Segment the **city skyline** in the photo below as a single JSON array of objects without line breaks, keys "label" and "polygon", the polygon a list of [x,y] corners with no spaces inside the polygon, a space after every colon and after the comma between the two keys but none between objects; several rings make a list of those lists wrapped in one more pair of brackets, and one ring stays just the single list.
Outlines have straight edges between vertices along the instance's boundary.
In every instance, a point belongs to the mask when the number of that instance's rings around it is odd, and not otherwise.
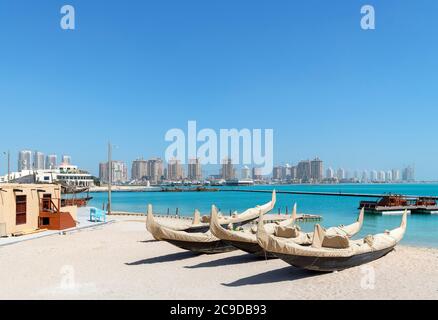
[{"label": "city skyline", "polygon": [[[147,159],[141,157],[132,161],[130,167],[129,162],[118,160],[113,160],[113,166],[118,173],[112,180],[120,183],[146,179],[156,184],[163,177],[170,180],[180,180],[184,179],[199,180],[212,176],[217,176],[227,180],[238,178],[245,179],[248,175],[245,170],[251,170],[247,165],[234,164],[231,159],[223,159],[222,164],[214,166],[210,165],[203,166],[198,158],[189,160],[185,165],[178,160],[172,159],[167,162],[158,157]],[[284,180],[288,177],[293,180],[320,182],[326,179],[331,179],[335,178],[339,181],[373,181],[377,182],[392,181],[415,181],[415,165],[408,165],[401,168],[384,169],[380,168],[364,169],[351,169],[339,167],[335,170],[332,166],[324,167],[323,161],[318,156],[312,160],[300,160],[294,165],[287,164],[283,165],[275,164],[270,175],[255,174],[254,170],[260,169],[253,165],[251,176],[270,177],[274,180]],[[21,171],[52,169],[57,168],[57,155],[53,154],[45,156],[44,152],[23,150],[18,153],[17,173]],[[97,175],[91,170],[86,170],[108,182],[108,162],[100,162]],[[60,164],[72,165],[72,157],[68,155],[62,155]],[[209,170],[204,169],[207,167],[214,167]]]}]

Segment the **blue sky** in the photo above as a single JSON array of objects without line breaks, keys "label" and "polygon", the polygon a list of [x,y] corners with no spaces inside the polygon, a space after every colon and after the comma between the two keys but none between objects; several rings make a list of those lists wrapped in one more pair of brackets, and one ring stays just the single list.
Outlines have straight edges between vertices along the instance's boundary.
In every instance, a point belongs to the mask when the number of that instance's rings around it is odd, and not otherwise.
[{"label": "blue sky", "polygon": [[[172,128],[186,128],[188,120],[197,120],[199,128],[273,128],[275,132],[275,163],[292,163],[319,155],[329,166],[356,169],[389,169],[415,163],[418,179],[438,179],[436,122],[438,113],[438,19],[438,4],[435,0],[335,1],[186,0],[148,1],[43,1],[1,0],[0,5],[0,84],[1,136],[0,151],[11,149],[15,165],[18,149],[40,150],[46,153],[71,154],[75,163],[96,174],[99,162],[106,158],[106,144],[109,139],[119,146],[114,157],[129,162],[137,157],[163,156],[168,143],[164,141],[165,132]],[[76,8],[76,31],[64,31],[59,27],[60,7],[69,3]],[[376,31],[365,31],[360,28],[360,7],[365,4],[374,4],[376,12]],[[4,157],[0,161],[0,172],[5,172]]]}]

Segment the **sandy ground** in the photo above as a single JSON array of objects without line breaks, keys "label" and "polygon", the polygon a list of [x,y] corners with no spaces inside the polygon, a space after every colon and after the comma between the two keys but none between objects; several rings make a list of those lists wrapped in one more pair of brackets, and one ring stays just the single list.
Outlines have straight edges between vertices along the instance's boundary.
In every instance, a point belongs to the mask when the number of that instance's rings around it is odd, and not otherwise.
[{"label": "sandy ground", "polygon": [[156,242],[145,229],[144,218],[121,217],[114,223],[65,235],[58,235],[34,240],[0,248],[0,299],[261,299],[438,299],[438,250],[398,246],[396,251],[381,259],[370,264],[336,273],[324,274],[313,273],[296,269],[279,260],[263,261],[240,251],[210,256],[197,256],[179,249],[165,242]]}]

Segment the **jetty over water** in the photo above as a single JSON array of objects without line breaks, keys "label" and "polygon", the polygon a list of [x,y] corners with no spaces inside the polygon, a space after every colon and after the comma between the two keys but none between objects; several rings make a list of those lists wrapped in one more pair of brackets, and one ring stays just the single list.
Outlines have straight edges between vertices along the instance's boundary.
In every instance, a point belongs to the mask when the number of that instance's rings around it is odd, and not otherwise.
[{"label": "jetty over water", "polygon": [[[388,196],[390,194],[373,194],[355,193],[333,192],[325,192],[303,191],[296,191],[276,190],[276,194],[283,194],[306,195],[328,196],[349,197],[372,198],[380,198]],[[272,193],[272,190],[259,190],[237,189],[233,189],[231,190],[221,190],[221,192],[236,192],[257,193]],[[410,199],[425,198],[429,199],[438,200],[438,196],[430,196],[408,195],[401,195],[405,198]]]},{"label": "jetty over water", "polygon": [[[153,215],[159,219],[175,220],[180,221],[185,221],[189,222],[193,221],[193,217],[185,215],[176,215],[160,214],[158,213]],[[279,222],[289,219],[291,215],[283,214],[266,214],[264,219],[266,223]],[[296,221],[301,222],[306,222],[321,221],[323,216],[312,214],[306,214],[302,213],[297,215]],[[122,212],[114,212],[110,215],[119,216],[130,216],[143,217],[147,215],[144,213]]]}]

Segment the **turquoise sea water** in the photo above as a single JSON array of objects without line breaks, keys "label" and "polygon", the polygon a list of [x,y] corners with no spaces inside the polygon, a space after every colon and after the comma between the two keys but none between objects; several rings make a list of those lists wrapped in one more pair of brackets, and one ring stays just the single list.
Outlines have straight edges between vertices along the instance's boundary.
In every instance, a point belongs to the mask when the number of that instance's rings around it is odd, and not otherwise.
[{"label": "turquoise sea water", "polygon": [[[225,192],[180,192],[174,193],[152,192],[113,192],[113,211],[145,212],[148,203],[154,204],[154,212],[166,214],[168,207],[172,215],[178,207],[180,215],[192,215],[195,208],[199,209],[204,214],[208,214],[213,203],[225,213],[236,210],[240,212],[248,208],[270,201],[270,194],[260,193]],[[298,212],[323,215],[323,220],[319,223],[326,227],[342,224],[349,224],[355,221],[359,212],[358,208],[360,200],[371,200],[351,197],[314,196],[277,194],[277,206],[272,213],[277,213],[279,207],[284,214],[288,205],[289,213],[294,203],[298,203]],[[368,193],[375,194],[392,193],[412,195],[429,195],[438,196],[438,184],[372,184],[368,185],[350,184],[342,184],[340,185],[295,185],[242,187],[239,189],[250,189],[304,191],[358,193]],[[438,215],[410,215],[408,222],[408,230],[402,244],[432,247],[438,247]],[[368,214],[365,218],[363,229],[357,237],[361,237],[371,234],[379,233],[398,226],[401,220],[401,216],[385,216]],[[94,193],[90,205],[100,207],[107,201],[107,193]],[[306,223],[302,225],[304,229],[309,231],[313,229],[313,223]],[[227,189],[237,189],[231,187]]]}]

